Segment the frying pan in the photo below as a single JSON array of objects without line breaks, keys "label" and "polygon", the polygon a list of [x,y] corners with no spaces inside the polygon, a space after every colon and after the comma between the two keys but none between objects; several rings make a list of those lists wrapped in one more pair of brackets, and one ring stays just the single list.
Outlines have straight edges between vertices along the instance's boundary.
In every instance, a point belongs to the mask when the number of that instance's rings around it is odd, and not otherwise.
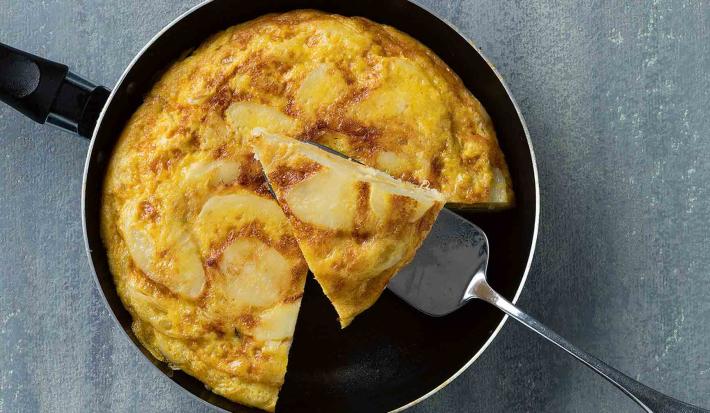
[{"label": "frying pan", "polygon": [[[268,0],[254,1],[210,0],[192,8],[160,31],[135,57],[111,92],[68,71],[67,67],[0,44],[0,98],[37,122],[50,123],[91,139],[85,166],[82,193],[83,226],[86,250],[99,288],[113,317],[147,359],[173,381],[198,398],[218,408],[241,412],[254,411],[208,391],[202,383],[181,371],[173,371],[143,348],[131,331],[131,318],[118,297],[108,265],[106,252],[99,233],[102,184],[107,164],[117,139],[125,124],[164,70],[215,32],[265,14],[303,8],[312,8],[344,15],[362,16],[394,27],[411,35],[433,50],[461,77],[468,88],[482,103],[492,117],[501,147],[509,165],[516,198],[516,207],[503,211],[467,211],[462,214],[485,230],[494,249],[489,262],[489,279],[494,288],[511,301],[517,301],[525,282],[532,258],[537,234],[539,211],[539,192],[534,154],[525,124],[516,104],[501,77],[475,46],[454,28],[419,5],[405,0],[369,0],[334,2],[326,0]],[[340,330],[331,306],[314,281],[309,276],[290,355],[285,384],[281,392],[278,410],[291,412],[312,410],[347,412],[402,410],[413,405],[441,389],[470,366],[487,347],[503,326],[506,318],[482,303],[475,302],[446,317],[432,318],[419,313],[387,291],[376,304],[345,330]]]}]

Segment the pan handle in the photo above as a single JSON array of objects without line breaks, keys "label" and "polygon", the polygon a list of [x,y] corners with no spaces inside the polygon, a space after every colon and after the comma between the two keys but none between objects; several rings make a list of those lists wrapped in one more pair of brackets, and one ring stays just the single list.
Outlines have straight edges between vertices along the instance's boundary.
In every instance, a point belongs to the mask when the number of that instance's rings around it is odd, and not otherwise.
[{"label": "pan handle", "polygon": [[56,62],[50,61],[0,43],[0,100],[6,103],[36,122],[43,124],[47,122],[60,128],[87,138],[91,137],[99,115],[109,95],[109,90],[102,86],[98,86],[70,72],[67,66]]}]

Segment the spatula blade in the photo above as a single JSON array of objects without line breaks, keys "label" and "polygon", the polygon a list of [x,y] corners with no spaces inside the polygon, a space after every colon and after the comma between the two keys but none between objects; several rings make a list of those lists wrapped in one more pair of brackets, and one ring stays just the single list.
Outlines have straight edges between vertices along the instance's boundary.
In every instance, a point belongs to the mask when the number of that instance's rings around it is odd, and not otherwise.
[{"label": "spatula blade", "polygon": [[474,275],[481,271],[486,272],[488,260],[488,242],[484,232],[476,226],[448,209],[443,208],[430,233],[421,246],[412,262],[402,269],[398,273],[388,284],[388,289],[403,300],[423,313],[433,316],[444,316],[460,308],[464,303],[462,299],[465,291]]}]

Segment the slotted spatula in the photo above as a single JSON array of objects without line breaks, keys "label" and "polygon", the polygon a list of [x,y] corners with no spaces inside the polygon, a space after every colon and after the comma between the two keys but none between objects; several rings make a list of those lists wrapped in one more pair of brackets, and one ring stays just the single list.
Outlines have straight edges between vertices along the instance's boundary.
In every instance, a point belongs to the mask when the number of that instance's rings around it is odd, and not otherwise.
[{"label": "slotted spatula", "polygon": [[416,309],[430,316],[444,316],[455,311],[474,298],[488,302],[567,352],[612,383],[637,403],[647,412],[700,413],[709,411],[680,401],[655,391],[615,369],[593,356],[582,351],[532,317],[523,312],[492,289],[485,278],[490,250],[485,233],[475,225],[451,211],[443,209],[427,238],[410,264],[401,270],[389,283],[388,289]]}]

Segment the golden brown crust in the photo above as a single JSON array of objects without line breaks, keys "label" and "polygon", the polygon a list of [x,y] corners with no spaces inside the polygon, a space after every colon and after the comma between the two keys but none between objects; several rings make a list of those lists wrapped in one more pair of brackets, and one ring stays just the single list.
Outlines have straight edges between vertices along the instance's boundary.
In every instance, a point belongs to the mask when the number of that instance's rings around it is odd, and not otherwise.
[{"label": "golden brown crust", "polygon": [[[255,126],[324,144],[407,181],[439,188],[449,201],[468,204],[495,201],[504,204],[513,200],[508,173],[488,115],[455,74],[424,46],[394,29],[359,18],[348,18],[304,9],[280,15],[268,15],[217,33],[170,69],[162,77],[124,128],[111,160],[105,180],[102,211],[102,233],[118,292],[134,319],[136,334],[151,352],[209,384],[214,391],[246,404],[272,410],[284,374],[290,334],[278,339],[252,339],[278,320],[295,318],[307,269],[283,215],[278,217],[263,173],[244,141]],[[268,296],[258,305],[234,305],[229,273],[242,270],[237,261],[263,250],[271,252],[287,276],[276,298]],[[364,244],[374,236],[367,223],[373,219],[363,201],[372,188],[359,187],[358,225],[351,231],[355,244]],[[212,358],[196,349],[195,343],[210,343],[230,349],[238,335],[240,351],[221,353],[225,359]],[[230,357],[260,364],[263,368],[218,370]],[[367,296],[381,288],[388,274],[368,280],[362,293]],[[303,167],[297,174],[286,178],[294,184],[320,172]],[[313,231],[313,239],[325,239],[333,234],[322,229]],[[264,347],[282,345],[270,358]],[[420,233],[429,227],[426,221],[419,221]],[[399,224],[383,224],[396,233]],[[290,313],[274,313],[274,308],[286,308]],[[255,205],[258,215],[243,205]],[[333,289],[346,288],[341,281]]]},{"label": "golden brown crust", "polygon": [[337,156],[315,147],[292,139],[257,131],[254,140],[254,148],[280,204],[290,221],[295,236],[311,270],[338,313],[342,327],[347,326],[355,316],[370,307],[381,294],[390,278],[413,258],[416,251],[428,233],[443,204],[444,197],[435,190],[425,189],[398,181],[380,172]]},{"label": "golden brown crust", "polygon": [[[255,126],[272,127],[273,119],[267,112],[254,115],[262,121],[257,125],[229,110],[236,102],[273,109],[280,117],[276,131],[327,145],[364,163],[411,182],[430,185],[442,191],[453,204],[510,203],[513,197],[507,168],[488,114],[455,74],[431,51],[410,37],[390,27],[377,24],[363,18],[349,18],[308,10],[302,10],[279,15],[268,15],[217,34],[185,60],[171,69],[150,96],[176,108],[184,124],[210,124],[205,112],[226,116],[229,128],[242,138]],[[168,158],[155,165],[167,164]],[[198,132],[197,142],[204,138]]]},{"label": "golden brown crust", "polygon": [[304,163],[295,168],[277,168],[268,174],[268,180],[282,188],[289,188],[297,184],[315,173],[320,169],[320,165],[314,162]]}]

